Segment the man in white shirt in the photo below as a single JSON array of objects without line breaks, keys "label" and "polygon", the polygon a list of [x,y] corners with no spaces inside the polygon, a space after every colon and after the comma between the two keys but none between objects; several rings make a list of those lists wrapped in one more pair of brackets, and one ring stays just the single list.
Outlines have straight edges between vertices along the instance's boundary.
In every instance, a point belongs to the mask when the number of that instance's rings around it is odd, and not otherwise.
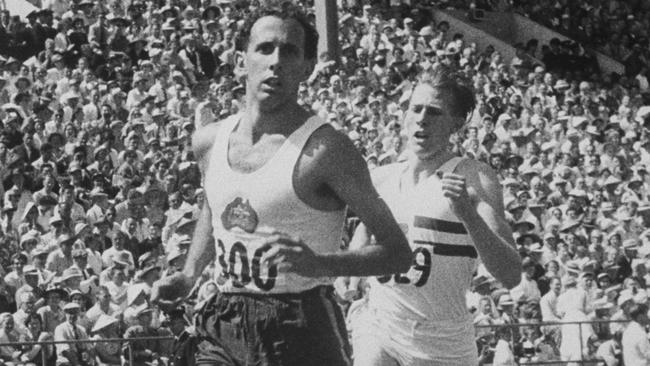
[{"label": "man in white shirt", "polygon": [[645,328],[650,322],[648,315],[648,306],[645,304],[634,304],[630,309],[630,317],[632,321],[627,327],[623,333],[622,342],[624,365],[646,365],[650,364],[650,345]]},{"label": "man in white shirt", "polygon": [[[87,332],[80,326],[76,324],[79,317],[80,307],[77,303],[73,302],[66,304],[64,309],[66,321],[57,326],[54,332],[54,341],[88,340]],[[88,343],[62,343],[56,345],[57,363],[61,360],[61,364],[66,364],[79,365],[81,360],[89,360],[91,351]]]},{"label": "man in white shirt", "polygon": [[535,300],[539,301],[541,297],[541,293],[536,282],[533,278],[535,270],[535,263],[528,257],[522,261],[522,266],[523,270],[521,280],[519,284],[510,291],[511,295],[515,302],[519,302],[519,300],[523,297],[527,300]]},{"label": "man in white shirt", "polygon": [[561,282],[560,278],[556,277],[550,281],[550,291],[543,296],[540,301],[540,304],[542,316],[542,320],[552,322],[559,321],[561,317],[559,315],[557,311],[557,301],[561,291]]}]

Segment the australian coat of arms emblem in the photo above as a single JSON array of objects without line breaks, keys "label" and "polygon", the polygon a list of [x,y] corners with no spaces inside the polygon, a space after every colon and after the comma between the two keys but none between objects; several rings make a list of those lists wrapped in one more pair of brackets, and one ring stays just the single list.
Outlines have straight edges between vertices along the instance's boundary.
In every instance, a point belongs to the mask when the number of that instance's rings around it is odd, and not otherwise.
[{"label": "australian coat of arms emblem", "polygon": [[253,233],[258,225],[258,218],[257,214],[249,202],[249,200],[245,200],[240,197],[237,197],[229,204],[225,208],[221,216],[222,225],[227,230],[237,227],[248,233]]}]

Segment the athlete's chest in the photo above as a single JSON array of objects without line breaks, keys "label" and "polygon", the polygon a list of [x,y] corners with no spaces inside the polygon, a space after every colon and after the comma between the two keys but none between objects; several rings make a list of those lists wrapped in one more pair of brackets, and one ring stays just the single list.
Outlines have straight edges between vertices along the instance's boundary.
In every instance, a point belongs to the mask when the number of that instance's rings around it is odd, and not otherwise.
[{"label": "athlete's chest", "polygon": [[287,139],[285,136],[277,135],[264,136],[258,141],[254,143],[243,137],[233,134],[229,141],[227,157],[230,165],[233,170],[243,173],[251,173],[261,168],[265,165],[270,162]]}]

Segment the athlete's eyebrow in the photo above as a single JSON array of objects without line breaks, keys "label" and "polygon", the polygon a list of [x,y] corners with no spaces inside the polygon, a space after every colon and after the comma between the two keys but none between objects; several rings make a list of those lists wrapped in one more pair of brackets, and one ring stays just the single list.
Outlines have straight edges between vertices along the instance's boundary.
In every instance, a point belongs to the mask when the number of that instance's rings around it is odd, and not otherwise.
[{"label": "athlete's eyebrow", "polygon": [[419,113],[424,107],[426,114],[435,116],[443,114],[443,110],[440,108],[436,106],[423,104],[412,104],[411,107],[416,113]]}]

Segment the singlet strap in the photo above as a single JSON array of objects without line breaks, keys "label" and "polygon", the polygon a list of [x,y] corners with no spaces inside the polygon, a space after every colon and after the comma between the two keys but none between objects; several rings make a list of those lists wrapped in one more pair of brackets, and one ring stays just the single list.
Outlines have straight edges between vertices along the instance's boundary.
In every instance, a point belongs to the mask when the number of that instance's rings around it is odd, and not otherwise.
[{"label": "singlet strap", "polygon": [[306,120],[305,123],[301,126],[289,136],[283,147],[285,151],[284,162],[292,162],[291,166],[293,171],[293,167],[300,156],[307,142],[311,136],[317,129],[326,124],[326,122],[317,116],[314,115]]},{"label": "singlet strap", "polygon": [[455,173],[458,166],[464,159],[461,157],[457,157],[457,156],[450,159],[442,165],[439,169],[441,171],[447,173]]}]

